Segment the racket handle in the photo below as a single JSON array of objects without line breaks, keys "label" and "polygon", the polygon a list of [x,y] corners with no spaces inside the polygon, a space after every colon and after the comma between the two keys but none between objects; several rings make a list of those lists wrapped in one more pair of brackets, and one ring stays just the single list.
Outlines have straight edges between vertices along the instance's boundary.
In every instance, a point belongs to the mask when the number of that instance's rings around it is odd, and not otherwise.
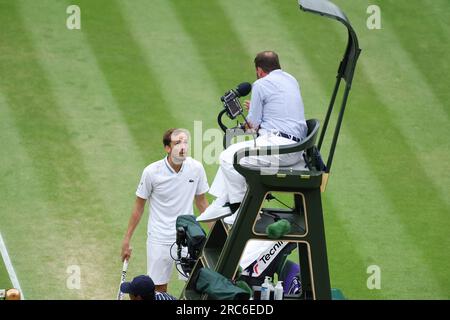
[{"label": "racket handle", "polygon": [[126,278],[126,276],[128,265],[128,259],[124,260],[121,275],[121,279],[118,292],[117,299],[118,300],[122,300],[124,295],[121,291],[120,289],[120,285],[125,282]]}]

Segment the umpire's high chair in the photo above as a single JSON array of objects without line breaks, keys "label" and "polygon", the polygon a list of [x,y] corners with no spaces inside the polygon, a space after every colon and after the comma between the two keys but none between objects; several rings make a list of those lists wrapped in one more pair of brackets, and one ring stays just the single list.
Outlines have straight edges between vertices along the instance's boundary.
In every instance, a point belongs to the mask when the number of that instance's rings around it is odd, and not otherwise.
[{"label": "umpire's high chair", "polygon": [[[240,207],[238,216],[232,227],[228,228],[222,220],[216,222],[211,230],[204,247],[202,256],[198,260],[182,293],[181,298],[188,299],[207,299],[207,296],[199,294],[195,289],[196,278],[201,267],[207,267],[220,273],[230,279],[234,279],[237,275],[240,260],[248,240],[269,240],[265,227],[275,222],[274,217],[284,218],[291,222],[291,231],[274,241],[281,241],[293,242],[297,244],[303,292],[299,299],[331,299],[331,294],[326,245],[324,223],[321,200],[321,192],[325,188],[330,170],[357,60],[360,53],[357,37],[344,13],[335,5],[327,0],[298,0],[302,10],[338,20],[346,26],[348,31],[348,43],[344,57],[339,66],[336,83],[322,128],[317,146],[316,142],[319,131],[319,121],[314,119],[307,120],[308,132],[307,137],[301,142],[275,148],[268,147],[246,148],[237,152],[234,157],[234,168],[245,177],[249,188]],[[240,165],[239,160],[249,156],[293,153],[303,151],[306,166],[267,168]],[[326,165],[321,160],[320,151],[342,78],[346,81],[346,85],[334,132]],[[294,209],[285,209],[263,208],[263,203],[271,192],[284,192],[292,194],[294,199]]]}]

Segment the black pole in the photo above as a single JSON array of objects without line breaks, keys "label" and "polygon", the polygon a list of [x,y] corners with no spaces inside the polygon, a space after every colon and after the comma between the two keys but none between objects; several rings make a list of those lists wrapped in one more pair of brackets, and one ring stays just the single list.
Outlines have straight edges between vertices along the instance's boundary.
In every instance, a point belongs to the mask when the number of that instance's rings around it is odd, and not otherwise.
[{"label": "black pole", "polygon": [[342,78],[340,73],[338,73],[336,82],[332,96],[330,102],[324,122],[323,127],[321,131],[319,140],[318,145],[318,150],[320,151],[324,138],[326,131],[330,118],[334,105],[337,94],[339,89],[340,83]]},{"label": "black pole", "polygon": [[341,125],[343,118],[346,105],[348,96],[351,88],[351,84],[347,84],[345,90],[341,107],[338,117],[336,126],[335,131],[333,137],[332,143],[330,148],[330,152],[328,157],[327,166],[326,172],[329,173],[330,171],[333,158]]},{"label": "black pole", "polygon": [[219,113],[217,119],[217,121],[220,127],[223,130],[224,134],[228,128],[224,125],[222,121],[222,117],[226,112],[226,110],[224,109],[220,112]]}]

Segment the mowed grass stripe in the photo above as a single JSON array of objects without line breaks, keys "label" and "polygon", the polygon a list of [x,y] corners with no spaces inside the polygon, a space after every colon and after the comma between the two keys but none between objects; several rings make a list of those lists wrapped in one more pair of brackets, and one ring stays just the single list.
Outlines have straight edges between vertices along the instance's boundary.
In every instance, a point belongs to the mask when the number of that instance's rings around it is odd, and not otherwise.
[{"label": "mowed grass stripe", "polygon": [[[214,109],[215,117],[204,122],[204,129],[213,128],[217,129],[216,119],[217,115],[222,108],[219,98],[227,91],[232,88],[235,88],[237,84],[245,81],[253,82],[254,78],[253,55],[249,55],[244,49],[244,44],[240,42],[238,32],[228,18],[216,0],[210,1],[195,0],[190,2],[180,1],[173,1],[169,2],[174,15],[181,25],[186,35],[190,37],[190,41],[194,47],[200,60],[204,67],[209,72],[208,81],[210,78],[215,89],[214,94],[217,97],[204,107]],[[228,127],[232,127],[236,125],[235,121],[227,120],[227,116],[222,118]],[[208,171],[211,183],[216,171],[217,164],[213,164],[213,174],[209,168]],[[205,139],[203,146],[210,143],[211,139],[205,132]],[[219,154],[211,152],[211,156],[218,158]],[[218,141],[217,145],[221,147],[222,143]],[[204,149],[206,154],[208,149]],[[209,112],[206,116],[210,117]]]},{"label": "mowed grass stripe", "polygon": [[[85,297],[86,292],[82,289],[78,291],[69,291],[66,287],[66,269],[69,263],[79,264],[85,272],[85,279],[88,283],[91,276],[93,281],[103,282],[103,273],[97,273],[91,262],[91,257],[96,248],[95,242],[96,234],[89,233],[82,224],[91,223],[95,220],[91,217],[86,219],[86,211],[94,212],[99,209],[99,198],[83,166],[82,158],[71,138],[72,133],[67,129],[64,114],[60,111],[44,69],[40,64],[38,55],[23,23],[29,17],[22,17],[17,6],[18,2],[4,4],[1,11],[8,14],[2,18],[5,23],[4,41],[9,44],[2,56],[2,73],[9,76],[0,80],[0,88],[9,104],[12,117],[34,171],[40,187],[40,196],[35,198],[24,196],[20,200],[26,199],[34,204],[34,209],[23,213],[27,219],[25,232],[18,236],[25,235],[36,244],[40,242],[41,246],[29,251],[28,264],[34,268],[32,274],[41,273],[40,279],[30,291],[29,298],[38,298],[42,292],[48,292],[43,299]],[[95,297],[101,289],[93,285],[89,294]],[[11,225],[15,222],[12,218],[7,223]],[[61,296],[62,291],[68,296]],[[26,184],[22,188],[26,190]]]},{"label": "mowed grass stripe", "polygon": [[[351,98],[349,103],[357,107],[348,110],[344,124],[362,151],[370,166],[374,179],[379,179],[383,189],[387,190],[386,197],[379,198],[380,201],[390,201],[398,218],[410,235],[416,242],[431,269],[435,274],[429,276],[435,276],[442,279],[443,273],[443,267],[439,263],[438,254],[443,248],[442,236],[447,226],[435,226],[439,229],[436,233],[430,231],[425,235],[423,226],[428,224],[430,220],[422,213],[433,214],[432,220],[438,221],[445,204],[436,193],[431,182],[426,177],[416,155],[409,147],[393,122],[386,107],[380,102],[374,89],[365,79],[367,75],[358,68]],[[299,28],[292,26],[291,30],[293,38],[300,35],[301,41],[306,41],[314,36],[310,29],[303,28],[301,33]],[[311,52],[305,52],[312,66],[316,67],[318,72],[323,72],[320,67],[322,62]],[[290,16],[290,9],[279,7],[280,15]],[[327,39],[329,46],[337,46],[337,41],[331,39]],[[418,172],[413,176],[407,176],[404,172]],[[431,257],[430,248],[434,248],[436,255]],[[382,157],[374,156],[374,150],[383,155]],[[357,83],[363,92],[359,92],[355,90]],[[375,131],[377,136],[373,139],[367,138],[372,136]],[[335,38],[339,39],[339,35],[333,30]],[[390,141],[390,145],[386,145],[385,141]],[[382,123],[384,130],[379,130]],[[420,197],[428,201],[420,201]]]},{"label": "mowed grass stripe", "polygon": [[4,262],[1,259],[0,262],[0,290],[3,289],[8,289],[12,287],[11,281],[10,280],[9,275],[6,269]]},{"label": "mowed grass stripe", "polygon": [[[27,298],[31,298],[34,288],[34,279],[38,277],[43,278],[46,274],[42,267],[49,267],[53,261],[49,259],[46,263],[36,263],[36,259],[30,259],[32,252],[40,252],[44,258],[48,255],[41,251],[57,233],[57,228],[55,224],[49,224],[43,232],[41,225],[45,218],[38,220],[37,216],[41,215],[44,217],[49,211],[46,207],[46,203],[37,203],[35,199],[44,197],[38,177],[34,170],[33,163],[26,150],[13,118],[6,98],[0,89],[0,117],[3,123],[0,127],[0,147],[2,151],[0,159],[0,173],[2,177],[0,181],[0,191],[2,195],[0,199],[0,211],[1,231],[4,238],[8,243],[8,249],[10,257],[14,262],[14,267],[21,284],[22,289],[27,293]],[[61,257],[63,252],[53,249],[54,256]],[[51,287],[55,284],[50,278],[47,284]],[[7,281],[10,285],[9,276],[5,269]],[[4,261],[0,261],[1,268]],[[58,269],[56,263],[53,267]]]},{"label": "mowed grass stripe", "polygon": [[[449,282],[444,266],[450,261],[450,255],[445,248],[449,245],[450,241],[447,235],[450,225],[448,196],[449,190],[449,176],[441,173],[449,170],[448,140],[449,130],[445,113],[441,111],[446,108],[435,97],[431,89],[439,80],[425,82],[417,69],[417,64],[408,57],[419,53],[420,48],[408,55],[401,44],[395,47],[385,59],[376,58],[377,62],[370,60],[370,68],[365,64],[369,61],[363,61],[364,78],[370,82],[373,78],[373,72],[368,71],[376,68],[381,73],[387,73],[390,69],[393,73],[404,77],[402,84],[393,88],[388,84],[382,83],[378,85],[370,83],[377,98],[388,111],[387,115],[392,121],[387,127],[399,128],[402,144],[392,156],[397,155],[397,159],[393,159],[395,172],[392,176],[401,176],[396,181],[397,190],[403,188],[403,192],[399,191],[397,195],[390,193],[397,206],[397,210],[409,231],[422,246],[428,264],[432,265],[432,269],[444,288]],[[400,29],[392,27],[389,19],[384,25],[390,30],[397,29],[398,37],[389,32],[383,33],[384,37],[394,42],[404,42],[399,40],[407,30],[402,33]],[[390,59],[401,62],[394,65],[384,67]],[[398,148],[399,145],[392,141],[392,148]],[[419,4],[407,4],[411,6],[416,6],[419,11]],[[449,291],[445,290],[445,297],[449,297]],[[403,152],[403,146],[408,148],[407,152]],[[392,136],[399,136],[394,130]],[[440,163],[435,168],[432,163]],[[385,176],[385,182],[391,179]],[[350,12],[356,9],[348,8]],[[397,160],[402,156],[403,161]]]},{"label": "mowed grass stripe", "polygon": [[[219,98],[225,88],[218,88],[209,71],[202,62],[202,58],[193,43],[191,38],[186,32],[171,9],[170,2],[163,0],[149,1],[119,2],[124,16],[137,44],[143,49],[145,62],[150,65],[159,80],[162,89],[165,93],[166,101],[165,105],[176,118],[176,125],[188,129],[191,134],[191,143],[190,148],[191,156],[202,162],[204,147],[211,142],[201,139],[208,128],[217,128],[216,118],[221,106]],[[217,169],[217,164],[204,163],[206,171],[210,181],[214,176]],[[200,122],[201,130],[194,131],[194,121]],[[160,116],[164,120],[165,114]]]},{"label": "mowed grass stripe", "polygon": [[[17,128],[6,101],[0,90],[0,115],[4,124],[0,126],[2,157],[1,165],[2,181],[0,188],[2,195],[0,203],[0,218],[2,222],[2,232],[5,238],[10,239],[8,250],[15,264],[15,269],[20,279],[22,288],[27,294],[27,299],[51,299],[64,298],[60,293],[64,290],[66,278],[66,267],[71,264],[70,251],[63,241],[71,233],[66,231],[66,222],[59,221],[56,213],[59,211],[50,205],[45,190],[38,175],[35,171],[34,162],[24,145],[25,144]],[[76,295],[69,295],[65,298],[76,298]],[[43,297],[42,292],[47,292]]]},{"label": "mowed grass stripe", "polygon": [[[347,299],[385,299],[389,293],[385,290],[385,281],[383,272],[382,285],[383,290],[369,290],[367,287],[367,280],[370,274],[367,274],[367,268],[371,265],[375,264],[375,260],[380,261],[372,255],[367,255],[367,240],[361,243],[361,238],[358,233],[351,232],[348,220],[342,217],[338,212],[349,212],[349,207],[342,208],[340,199],[348,196],[348,194],[344,193],[334,185],[330,185],[326,193],[322,194],[322,201],[325,224],[327,246],[327,250],[332,288],[340,288]],[[363,225],[362,231],[368,230]]]},{"label": "mowed grass stripe", "polygon": [[448,23],[447,23],[450,19],[450,11],[441,9],[446,7],[449,3],[445,0],[424,0],[424,7],[432,14],[428,17],[434,18],[431,20],[432,27],[439,28],[438,33],[442,34],[444,40],[449,40],[447,35],[447,39],[445,34],[449,35],[448,34]]},{"label": "mowed grass stripe", "polygon": [[147,159],[151,162],[160,159],[160,153],[154,153],[154,145],[160,145],[163,131],[169,125],[176,124],[176,120],[165,106],[165,95],[162,91],[159,80],[152,69],[145,62],[144,54],[141,47],[136,43],[133,36],[125,22],[123,14],[116,1],[109,1],[100,0],[96,1],[75,1],[83,10],[84,24],[81,30],[85,35],[110,90],[121,111],[129,129],[141,151],[143,159]]},{"label": "mowed grass stripe", "polygon": [[[400,1],[392,1],[394,0],[383,1],[377,1],[371,3],[378,3],[383,13],[383,31],[390,34],[394,35],[399,43],[404,49],[410,59],[414,61],[415,67],[413,70],[417,74],[405,80],[410,83],[418,83],[418,86],[425,82],[428,88],[443,107],[436,111],[436,105],[431,112],[446,112],[446,120],[448,121],[450,117],[450,110],[449,106],[450,94],[448,88],[450,84],[450,63],[448,59],[450,32],[448,25],[450,18],[448,1],[431,1],[412,3],[406,0]],[[430,103],[426,103],[421,106],[426,110]],[[400,66],[404,64],[400,62]],[[402,15],[398,14],[400,11]]]},{"label": "mowed grass stripe", "polygon": [[[87,222],[84,227],[96,236],[96,254],[91,260],[97,270],[109,279],[103,282],[101,298],[113,298],[117,290],[117,270],[122,270],[119,256],[122,237],[124,233],[132,206],[133,196],[142,168],[147,164],[140,158],[141,154],[129,131],[89,48],[82,33],[78,31],[69,31],[60,22],[57,12],[63,12],[68,4],[51,2],[47,6],[47,16],[39,16],[28,22],[28,28],[42,64],[46,72],[61,111],[67,116],[67,124],[70,131],[75,133],[72,139],[80,151],[85,168],[93,187],[101,197],[101,211],[87,212],[83,220]],[[136,254],[130,267],[131,272],[135,268],[140,272],[146,268],[144,256]],[[22,7],[23,16],[30,16],[37,8],[33,4]],[[45,26],[52,26],[53,31],[50,37]],[[136,252],[143,251],[139,245],[135,248]],[[80,245],[79,251],[84,251]],[[89,285],[95,286],[94,282]]]},{"label": "mowed grass stripe", "polygon": [[[417,240],[397,216],[397,208],[388,200],[387,191],[380,182],[372,178],[370,164],[366,161],[354,161],[350,164],[343,161],[337,162],[334,171],[336,176],[345,177],[344,181],[351,181],[350,185],[342,187],[336,186],[333,175],[326,193],[325,202],[331,201],[335,209],[327,212],[334,215],[352,236],[355,250],[364,258],[364,270],[358,270],[365,272],[367,268],[372,265],[380,266],[381,271],[381,290],[368,290],[364,283],[357,298],[371,299],[374,292],[379,292],[384,299],[416,299],[444,297],[445,293],[428,262],[427,258],[422,251],[417,248]],[[358,148],[353,148],[352,153],[352,159],[363,159],[365,154]],[[348,143],[352,145],[357,144],[352,137],[347,137]],[[416,273],[419,265],[421,272]],[[345,259],[350,257],[346,254]]]},{"label": "mowed grass stripe", "polygon": [[[246,51],[248,56],[254,56],[259,52],[266,50],[273,50],[277,52],[280,58],[281,68],[295,76],[299,83],[302,92],[302,96],[305,106],[305,113],[308,118],[316,118],[320,119],[324,118],[323,106],[328,103],[329,97],[324,93],[319,85],[320,76],[313,72],[300,51],[293,44],[293,40],[287,36],[287,31],[279,17],[274,14],[273,10],[268,1],[250,1],[240,2],[235,0],[229,1],[221,0],[220,5],[226,13],[228,18],[239,32],[237,34]],[[269,17],[270,26],[267,25],[267,21],[264,17]],[[253,61],[249,61],[248,64],[253,69]],[[252,75],[252,81],[256,80],[255,75]],[[298,23],[296,18],[291,23]],[[298,19],[302,18],[299,11],[299,15]],[[254,10],[257,5],[258,10]],[[236,10],[237,6],[241,9]],[[293,7],[295,10],[295,3]]]},{"label": "mowed grass stripe", "polygon": [[199,0],[187,1],[172,1],[171,3],[173,10],[186,32],[191,38],[205,66],[210,71],[210,77],[214,80],[216,88],[222,88],[217,93],[219,98],[224,92],[234,87],[239,83],[245,81],[252,81],[254,78],[253,56],[248,54],[245,50],[243,44],[239,41],[238,32],[225,14],[216,0],[207,1]]},{"label": "mowed grass stripe", "polygon": [[[8,225],[9,218],[19,213],[10,209],[8,204],[10,200],[10,180],[19,180],[14,176],[12,167],[15,166],[23,167],[23,162],[24,152],[17,152],[20,148],[20,144],[17,133],[9,115],[8,107],[1,91],[0,92],[0,119],[2,119],[2,124],[0,127],[0,150],[2,150],[0,165],[0,175],[2,178],[0,181],[0,191],[2,195],[0,199],[0,232],[4,239],[14,234]],[[12,287],[11,279],[10,278],[5,263],[0,254],[0,289],[8,289]],[[21,237],[14,242],[15,246],[14,249],[22,250],[22,245],[26,242],[25,237]],[[16,257],[14,254],[14,262],[17,262]],[[6,249],[11,251],[11,247]],[[8,228],[8,232],[4,231]],[[8,245],[10,244],[8,240]]]},{"label": "mowed grass stripe", "polygon": [[166,98],[166,108],[170,109],[170,113],[174,115],[178,125],[193,130],[193,120],[203,121],[206,127],[215,126],[215,119],[220,106],[220,94],[226,89],[217,87],[208,70],[203,63],[202,58],[193,43],[192,39],[187,33],[173,12],[170,3],[165,0],[155,0],[150,2],[144,0],[128,2],[122,1],[118,3],[122,11],[127,24],[136,42],[142,49],[145,61],[152,69],[157,77]]},{"label": "mowed grass stripe", "polygon": [[[376,89],[379,98],[392,114],[393,118],[401,120],[395,122],[412,151],[416,154],[418,159],[442,200],[450,207],[450,200],[447,196],[450,191],[450,176],[441,174],[450,170],[450,156],[447,152],[450,148],[448,118],[446,108],[434,93],[438,85],[445,83],[439,76],[430,71],[436,77],[432,80],[428,79],[422,74],[420,64],[417,60],[410,58],[419,55],[410,48],[404,48],[404,37],[410,34],[409,30],[403,31],[391,23],[391,19],[385,18],[383,25],[384,30],[368,31],[363,24],[357,26],[362,30],[366,48],[367,58],[361,60],[361,67],[372,71],[367,72],[367,78]],[[440,170],[427,170],[429,163],[440,163]],[[394,50],[380,52],[379,47],[380,41]],[[441,89],[443,93],[447,94],[447,90]],[[417,47],[416,51],[421,52],[421,48]],[[390,94],[383,94],[386,90]],[[391,8],[388,12],[395,11]],[[435,54],[439,51],[432,50]],[[406,7],[418,5],[414,4]]]},{"label": "mowed grass stripe", "polygon": [[[280,54],[282,67],[287,71],[295,75],[300,82],[305,105],[305,112],[308,118],[313,117],[322,118],[324,114],[319,106],[325,106],[329,97],[329,93],[323,90],[319,82],[320,74],[313,72],[303,55],[303,52],[297,49],[278,15],[274,14],[273,8],[267,3],[258,3],[258,11],[254,11],[254,4],[249,2],[241,3],[234,1],[222,1],[221,4],[231,21],[237,26],[244,20],[249,23],[242,26],[240,34],[241,42],[245,44],[247,52],[256,52],[266,49],[276,50]],[[348,223],[340,220],[332,201],[338,202],[330,194],[335,194],[340,196],[339,187],[335,187],[337,177],[333,177],[331,189],[324,194],[323,206],[327,239],[329,265],[332,286],[342,289],[347,298],[379,298],[383,296],[377,290],[369,291],[366,286],[367,275],[366,268],[371,263],[367,258],[363,248],[353,234],[347,231]],[[269,17],[273,27],[266,29],[264,33],[256,32],[262,23],[261,16]],[[314,47],[315,43],[307,42],[302,44],[305,48]],[[338,171],[339,175],[346,176],[346,172]],[[238,4],[240,8],[239,12],[234,11]]]},{"label": "mowed grass stripe", "polygon": [[[385,27],[388,31],[379,30],[378,36],[365,28],[365,21],[358,20],[355,24],[362,32],[362,36],[365,41],[367,58],[360,61],[362,69],[367,70],[365,79],[374,87],[379,99],[392,115],[393,121],[402,133],[403,139],[416,155],[417,161],[423,167],[423,171],[429,178],[437,195],[446,203],[448,208],[450,203],[447,195],[449,190],[448,186],[450,181],[448,176],[442,176],[441,172],[450,169],[448,162],[449,155],[447,151],[450,145],[447,137],[450,133],[446,118],[445,106],[441,104],[434,94],[431,88],[440,81],[424,81],[417,64],[410,58],[414,53],[402,47],[400,36],[396,36],[395,32],[401,35],[398,29],[392,26],[389,20],[384,23]],[[396,49],[391,50],[386,55],[377,44],[378,40]],[[429,164],[435,162],[440,164],[440,170],[428,170]],[[354,7],[348,6],[347,11],[359,12]]]}]

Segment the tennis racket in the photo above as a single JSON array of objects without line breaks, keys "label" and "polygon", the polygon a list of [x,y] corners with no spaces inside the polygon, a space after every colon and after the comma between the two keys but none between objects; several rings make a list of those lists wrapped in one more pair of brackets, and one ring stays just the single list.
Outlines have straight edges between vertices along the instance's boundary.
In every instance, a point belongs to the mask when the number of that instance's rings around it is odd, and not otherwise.
[{"label": "tennis racket", "polygon": [[127,271],[128,265],[128,259],[124,260],[122,269],[120,283],[117,298],[117,300],[123,300],[124,293],[121,292],[120,288],[121,284],[125,282],[126,278]]}]

